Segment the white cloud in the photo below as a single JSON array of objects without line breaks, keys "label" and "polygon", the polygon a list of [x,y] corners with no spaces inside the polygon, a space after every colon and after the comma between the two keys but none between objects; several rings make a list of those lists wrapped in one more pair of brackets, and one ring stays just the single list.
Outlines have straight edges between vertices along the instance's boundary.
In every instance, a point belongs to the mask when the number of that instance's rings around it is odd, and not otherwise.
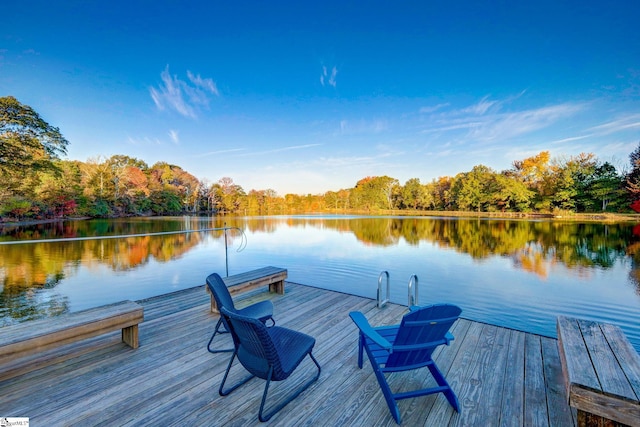
[{"label": "white cloud", "polygon": [[201,106],[208,106],[210,99],[210,95],[219,96],[218,90],[212,79],[208,78],[203,79],[200,75],[195,75],[189,71],[187,71],[188,82],[180,79],[175,75],[172,76],[169,72],[168,64],[161,74],[162,83],[158,88],[150,87],[150,94],[157,108],[163,111],[167,109],[173,110],[186,117],[197,118],[197,109]]},{"label": "white cloud", "polygon": [[245,154],[245,156],[250,156],[261,155],[280,152],[309,148],[323,145],[324,144],[315,143],[313,144],[308,144],[276,148],[269,150],[257,152],[253,152]]},{"label": "white cloud", "polygon": [[320,77],[320,81],[322,86],[325,86],[325,83],[335,88],[336,86],[336,79],[338,71],[335,65],[332,69],[330,74],[329,75],[326,65],[321,68],[323,69],[322,73]]},{"label": "white cloud", "polygon": [[367,120],[361,119],[363,120],[340,120],[340,134],[344,135],[363,134],[376,134],[389,130],[389,124],[387,119],[379,119]]},{"label": "white cloud", "polygon": [[448,103],[442,103],[432,106],[425,107],[421,107],[419,111],[420,113],[425,114],[432,113],[446,107],[450,105],[450,103],[446,102]]},{"label": "white cloud", "polygon": [[172,141],[176,144],[180,143],[179,142],[179,138],[178,131],[171,129],[173,130],[169,130],[169,135]]},{"label": "white cloud", "polygon": [[134,138],[130,136],[128,136],[128,142],[133,145],[138,146],[144,146],[153,145],[158,146],[163,145],[161,141],[159,139],[155,138],[143,137],[145,138]]},{"label": "white cloud", "polygon": [[600,125],[592,127],[587,130],[597,133],[601,135],[606,135],[630,129],[640,128],[640,114],[633,114],[631,115],[624,116]]},{"label": "white cloud", "polygon": [[495,105],[498,106],[501,104],[496,101],[488,101],[489,96],[486,96],[480,100],[477,104],[470,106],[463,110],[463,112],[468,113],[479,115],[484,115],[489,109]]},{"label": "white cloud", "polygon": [[562,119],[570,117],[582,109],[580,104],[565,103],[557,105],[535,109],[511,113],[499,114],[489,117],[487,121],[482,125],[473,129],[469,136],[477,140],[486,141],[498,140],[503,141],[516,136],[533,132],[550,126],[556,123]]},{"label": "white cloud", "polygon": [[489,101],[487,96],[478,102],[472,105],[432,116],[422,131],[423,134],[436,134],[445,135],[451,141],[451,137],[460,142],[506,142],[510,139],[550,127],[586,109],[586,103],[566,103],[537,108],[518,111],[503,111],[507,102],[496,100]]},{"label": "white cloud", "polygon": [[243,151],[247,151],[246,150],[245,148],[238,148],[234,149],[220,150],[201,153],[197,154],[191,157],[200,157],[216,155],[230,153]]},{"label": "white cloud", "polygon": [[187,71],[187,75],[189,79],[192,83],[198,87],[218,96],[219,92],[215,83],[211,78],[203,79],[199,74],[195,75],[189,71]]}]

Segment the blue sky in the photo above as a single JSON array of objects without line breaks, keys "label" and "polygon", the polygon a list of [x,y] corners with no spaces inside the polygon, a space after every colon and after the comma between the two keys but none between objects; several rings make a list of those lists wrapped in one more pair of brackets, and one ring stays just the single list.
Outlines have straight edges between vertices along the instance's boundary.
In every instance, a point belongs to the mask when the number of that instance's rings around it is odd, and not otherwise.
[{"label": "blue sky", "polygon": [[640,143],[640,1],[591,1],[354,1],[127,1],[25,1],[3,2],[0,18],[0,96],[11,95],[34,108],[69,139],[68,159],[84,160],[123,153],[151,164],[166,160],[213,184],[226,175],[246,190],[271,188],[280,193],[314,194],[353,187],[362,177],[388,175],[402,182],[417,177],[424,183],[438,177],[467,171],[481,163],[498,171],[510,168],[513,162],[549,149],[553,158],[590,152],[620,168],[628,167],[628,156]]}]

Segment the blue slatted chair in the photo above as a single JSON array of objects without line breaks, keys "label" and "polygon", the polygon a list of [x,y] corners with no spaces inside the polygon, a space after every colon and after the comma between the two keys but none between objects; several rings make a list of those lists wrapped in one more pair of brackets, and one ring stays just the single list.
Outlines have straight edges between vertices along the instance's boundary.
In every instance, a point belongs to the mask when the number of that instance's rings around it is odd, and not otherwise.
[{"label": "blue slatted chair", "polygon": [[[438,304],[424,307],[412,307],[411,312],[404,315],[400,325],[373,328],[361,312],[351,312],[350,316],[359,330],[359,342],[358,365],[361,369],[363,365],[363,350],[365,350],[370,361],[391,413],[397,423],[401,424],[401,417],[396,401],[402,399],[417,397],[442,392],[454,409],[459,412],[458,399],[432,358],[432,353],[438,346],[449,343],[455,337],[448,331],[461,314],[461,309],[455,305]],[[427,367],[439,386],[394,394],[389,386],[385,374],[417,369]]]},{"label": "blue slatted chair", "polygon": [[[206,281],[207,285],[215,300],[218,308],[225,307],[230,311],[239,313],[245,316],[256,318],[265,324],[268,320],[274,326],[276,321],[273,318],[273,305],[271,301],[262,301],[241,309],[236,309],[232,298],[225,283],[217,273],[213,273],[207,277]],[[212,353],[229,352],[235,351],[233,348],[218,350],[212,349],[211,345],[214,339],[217,334],[228,333],[229,329],[224,318],[221,314],[207,347],[208,351]],[[223,331],[220,327],[224,327]]]},{"label": "blue slatted chair", "polygon": [[[221,312],[229,325],[235,344],[235,350],[226,370],[224,377],[219,389],[219,394],[225,396],[255,376],[266,381],[258,415],[258,419],[262,422],[268,421],[271,417],[294,399],[319,378],[321,367],[311,353],[315,344],[315,339],[308,335],[286,328],[275,326],[268,328],[260,321],[228,310],[222,306]],[[308,355],[317,367],[317,374],[300,386],[290,395],[265,414],[264,410],[268,392],[271,381],[281,381],[287,379]],[[235,357],[251,375],[227,390],[223,389]]]}]

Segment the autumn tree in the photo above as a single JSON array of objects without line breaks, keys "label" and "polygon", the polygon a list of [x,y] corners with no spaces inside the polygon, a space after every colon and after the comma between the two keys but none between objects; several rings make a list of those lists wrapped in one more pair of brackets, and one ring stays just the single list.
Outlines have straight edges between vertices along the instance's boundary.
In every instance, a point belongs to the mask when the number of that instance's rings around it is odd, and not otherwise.
[{"label": "autumn tree", "polygon": [[549,151],[542,151],[534,156],[526,158],[523,160],[517,160],[513,162],[513,176],[525,184],[528,189],[534,192],[532,203],[537,210],[549,210],[551,207],[551,201],[548,193],[546,184],[550,171],[550,167],[549,163],[551,158]]},{"label": "autumn tree", "polygon": [[377,176],[375,177],[367,177],[360,180],[350,194],[350,204],[353,208],[370,210],[375,209],[393,209],[393,199],[394,189],[399,186],[399,182],[395,179],[387,176]]},{"label": "autumn tree", "polygon": [[433,208],[436,210],[450,210],[454,209],[454,202],[451,190],[456,180],[454,177],[444,176],[434,180],[426,185],[426,190],[430,195],[430,197],[433,201]]},{"label": "autumn tree", "polygon": [[216,209],[220,212],[229,213],[238,212],[246,206],[246,194],[241,186],[234,183],[232,178],[228,177],[222,177],[214,187],[215,196],[217,204]]},{"label": "autumn tree", "polygon": [[636,212],[640,212],[640,141],[638,145],[632,153],[630,153],[629,157],[631,168],[626,177],[626,189],[629,195],[632,207]]}]

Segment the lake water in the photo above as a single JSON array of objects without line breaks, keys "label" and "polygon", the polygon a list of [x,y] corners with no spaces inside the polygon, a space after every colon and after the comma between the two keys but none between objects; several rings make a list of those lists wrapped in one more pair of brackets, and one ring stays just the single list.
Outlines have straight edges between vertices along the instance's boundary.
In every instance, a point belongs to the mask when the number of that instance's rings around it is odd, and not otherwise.
[{"label": "lake water", "polygon": [[[380,272],[389,271],[392,302],[407,304],[409,278],[417,274],[420,304],[447,302],[461,306],[465,318],[555,337],[555,320],[558,315],[575,316],[618,324],[640,352],[640,227],[634,224],[611,224],[513,220],[409,217],[315,216],[232,217],[184,217],[78,221],[23,227],[4,228],[0,237],[0,325],[76,311],[125,299],[136,300],[203,284],[207,275],[213,272],[233,274],[269,265],[288,268],[289,281],[375,298]],[[227,251],[224,231],[194,232],[153,236],[89,239],[93,237],[219,228],[225,225],[240,229],[227,232]]]}]

